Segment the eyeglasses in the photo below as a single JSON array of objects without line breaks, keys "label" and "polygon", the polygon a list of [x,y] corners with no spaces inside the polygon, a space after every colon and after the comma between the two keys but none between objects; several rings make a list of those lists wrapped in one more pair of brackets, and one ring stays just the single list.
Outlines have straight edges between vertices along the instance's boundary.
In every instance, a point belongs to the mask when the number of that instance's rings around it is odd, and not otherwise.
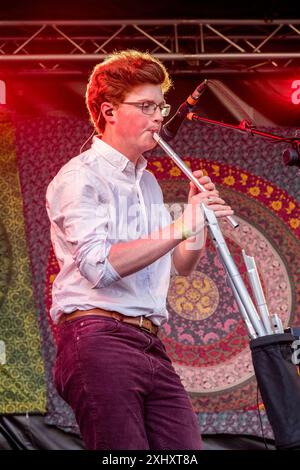
[{"label": "eyeglasses", "polygon": [[123,102],[122,104],[132,105],[141,109],[144,114],[149,115],[153,115],[155,112],[157,108],[159,108],[163,117],[165,117],[169,115],[171,109],[170,105],[165,103],[163,104],[159,104],[159,105],[153,102],[141,102],[143,103],[137,102]]}]

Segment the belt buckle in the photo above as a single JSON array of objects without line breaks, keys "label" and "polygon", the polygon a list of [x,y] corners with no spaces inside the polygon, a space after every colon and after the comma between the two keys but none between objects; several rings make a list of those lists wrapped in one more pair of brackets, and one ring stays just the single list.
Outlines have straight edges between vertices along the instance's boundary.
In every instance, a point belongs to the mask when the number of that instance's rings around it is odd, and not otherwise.
[{"label": "belt buckle", "polygon": [[147,327],[143,325],[143,323],[145,319],[142,315],[141,317],[140,315],[139,326],[141,329],[151,333],[151,328],[147,328]]}]

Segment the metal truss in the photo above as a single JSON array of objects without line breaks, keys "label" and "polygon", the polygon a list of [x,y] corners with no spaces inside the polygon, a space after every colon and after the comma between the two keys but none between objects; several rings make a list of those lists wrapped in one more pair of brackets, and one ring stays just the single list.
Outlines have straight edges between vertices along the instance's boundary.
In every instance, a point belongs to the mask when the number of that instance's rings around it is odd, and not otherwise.
[{"label": "metal truss", "polygon": [[300,20],[185,20],[139,20],[43,21],[0,21],[0,65],[8,64],[8,68],[14,73],[83,73],[102,60],[111,52],[118,49],[133,48],[150,52],[163,61],[168,62],[167,66],[174,74],[209,74],[262,72],[266,73],[283,72],[300,68]]}]

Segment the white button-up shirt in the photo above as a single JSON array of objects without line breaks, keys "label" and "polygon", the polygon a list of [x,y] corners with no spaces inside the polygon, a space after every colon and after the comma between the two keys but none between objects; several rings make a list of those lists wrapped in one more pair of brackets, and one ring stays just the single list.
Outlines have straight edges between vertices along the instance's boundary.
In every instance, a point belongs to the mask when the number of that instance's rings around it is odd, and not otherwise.
[{"label": "white button-up shirt", "polygon": [[167,321],[166,299],[170,280],[171,260],[171,251],[148,266],[122,279],[107,259],[113,244],[137,239],[171,223],[171,217],[163,202],[162,191],[155,177],[145,169],[148,163],[142,155],[135,166],[129,159],[95,136],[91,148],[68,162],[58,173],[48,186],[46,197],[46,206],[51,225],[51,239],[60,270],[53,283],[51,317],[56,323],[63,312],[70,313],[78,309],[85,310],[99,307],[108,310],[116,311],[129,316],[138,316],[143,315],[150,318],[157,326]]}]

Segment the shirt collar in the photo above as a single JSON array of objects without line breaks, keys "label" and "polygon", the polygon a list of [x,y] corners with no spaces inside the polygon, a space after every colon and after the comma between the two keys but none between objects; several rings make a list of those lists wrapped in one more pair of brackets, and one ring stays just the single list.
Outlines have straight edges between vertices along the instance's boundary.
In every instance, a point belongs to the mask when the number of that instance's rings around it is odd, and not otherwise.
[{"label": "shirt collar", "polygon": [[110,164],[121,171],[128,174],[132,175],[136,175],[139,180],[143,172],[147,165],[147,159],[141,155],[135,165],[126,157],[120,152],[109,145],[96,136],[94,136],[92,146],[93,150],[102,157]]}]

